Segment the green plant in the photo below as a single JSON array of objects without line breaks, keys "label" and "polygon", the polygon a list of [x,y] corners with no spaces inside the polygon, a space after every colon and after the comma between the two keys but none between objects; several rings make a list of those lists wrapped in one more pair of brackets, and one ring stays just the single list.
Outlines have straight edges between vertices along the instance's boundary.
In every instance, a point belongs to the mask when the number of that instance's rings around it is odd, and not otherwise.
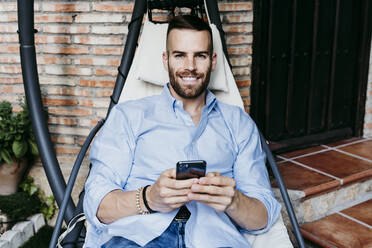
[{"label": "green plant", "polygon": [[41,213],[43,213],[44,217],[48,220],[52,218],[56,210],[55,200],[53,196],[49,196],[49,197],[45,196],[45,193],[33,183],[34,181],[32,177],[28,177],[20,184],[20,189],[21,187],[22,191],[27,193],[31,197],[37,196],[40,200],[41,204],[40,209]]},{"label": "green plant", "polygon": [[9,164],[11,164],[13,159],[20,160],[29,160],[33,158],[38,155],[38,150],[35,141],[35,137],[33,132],[30,118],[28,109],[26,104],[24,101],[20,101],[20,105],[22,110],[17,113],[13,113],[12,109],[12,105],[7,101],[2,101],[0,104],[0,163],[4,161]]}]

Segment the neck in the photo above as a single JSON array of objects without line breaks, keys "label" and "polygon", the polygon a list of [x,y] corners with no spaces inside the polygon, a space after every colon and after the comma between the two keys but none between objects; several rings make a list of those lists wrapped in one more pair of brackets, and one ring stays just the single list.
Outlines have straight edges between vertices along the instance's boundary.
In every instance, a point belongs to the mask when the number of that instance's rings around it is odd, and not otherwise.
[{"label": "neck", "polygon": [[170,85],[170,92],[171,94],[174,98],[183,102],[183,107],[186,112],[190,115],[193,121],[196,125],[198,124],[201,117],[201,114],[203,109],[206,104],[206,90],[199,96],[195,98],[185,98],[178,95]]}]

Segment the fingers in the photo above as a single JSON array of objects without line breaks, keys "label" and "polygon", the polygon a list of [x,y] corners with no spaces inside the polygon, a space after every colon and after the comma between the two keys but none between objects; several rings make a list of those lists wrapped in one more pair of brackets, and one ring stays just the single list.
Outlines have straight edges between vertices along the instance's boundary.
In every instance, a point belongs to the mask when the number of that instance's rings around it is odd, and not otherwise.
[{"label": "fingers", "polygon": [[221,174],[217,172],[208,172],[206,176],[206,177],[210,177],[221,176]]},{"label": "fingers", "polygon": [[164,176],[168,178],[172,178],[175,179],[176,177],[176,168],[172,168],[172,169],[165,170],[161,175],[162,176]]},{"label": "fingers", "polygon": [[209,185],[194,184],[191,188],[192,193],[196,193],[214,195],[222,195],[231,197],[234,196],[235,191],[233,187],[229,186],[225,186],[225,187]]},{"label": "fingers", "polygon": [[206,194],[190,193],[187,195],[190,200],[192,200],[204,203],[208,205],[209,204],[217,204],[227,206],[232,202],[232,197],[224,196],[219,196]]},{"label": "fingers", "polygon": [[234,179],[233,179],[229,177],[222,176],[218,173],[216,172],[210,173],[212,172],[208,173],[206,177],[203,177],[199,179],[199,184],[208,185],[224,186],[228,186],[235,187],[236,184]]},{"label": "fingers", "polygon": [[190,188],[181,189],[177,189],[177,190],[169,188],[163,187],[162,186],[159,190],[159,195],[161,198],[165,198],[177,196],[185,196],[191,191]]}]

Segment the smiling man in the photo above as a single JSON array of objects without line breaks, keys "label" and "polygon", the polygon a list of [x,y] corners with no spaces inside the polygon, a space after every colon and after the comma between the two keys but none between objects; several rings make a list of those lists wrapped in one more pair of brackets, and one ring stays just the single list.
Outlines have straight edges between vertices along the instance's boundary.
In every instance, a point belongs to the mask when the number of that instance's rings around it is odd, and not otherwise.
[{"label": "smiling man", "polygon": [[[212,35],[210,26],[195,16],[177,16],[169,24],[167,35],[167,50],[163,54],[163,63],[169,74],[169,83],[164,88],[162,94],[120,104],[114,108],[99,135],[95,140],[90,153],[93,166],[87,181],[84,207],[88,220],[92,225],[87,237],[86,247],[251,247],[242,233],[258,233],[267,231],[276,220],[280,211],[280,205],[273,196],[270,186],[256,126],[247,114],[241,109],[219,102],[207,88],[211,74],[216,64],[216,55],[213,51]],[[207,164],[207,176],[197,179],[176,180],[176,162],[186,160],[205,160]]]}]

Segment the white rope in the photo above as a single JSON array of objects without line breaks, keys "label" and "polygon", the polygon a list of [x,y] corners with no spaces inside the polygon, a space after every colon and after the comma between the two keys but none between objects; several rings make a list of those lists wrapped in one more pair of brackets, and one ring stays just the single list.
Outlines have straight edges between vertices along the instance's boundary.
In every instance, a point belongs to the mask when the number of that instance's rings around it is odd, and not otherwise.
[{"label": "white rope", "polygon": [[[67,230],[60,235],[58,239],[57,246],[59,248],[63,248],[61,244],[61,243],[66,236],[73,230],[77,223],[85,220],[86,218],[84,214],[85,213],[81,213],[72,218],[68,225]],[[77,221],[74,221],[75,220]]]}]

